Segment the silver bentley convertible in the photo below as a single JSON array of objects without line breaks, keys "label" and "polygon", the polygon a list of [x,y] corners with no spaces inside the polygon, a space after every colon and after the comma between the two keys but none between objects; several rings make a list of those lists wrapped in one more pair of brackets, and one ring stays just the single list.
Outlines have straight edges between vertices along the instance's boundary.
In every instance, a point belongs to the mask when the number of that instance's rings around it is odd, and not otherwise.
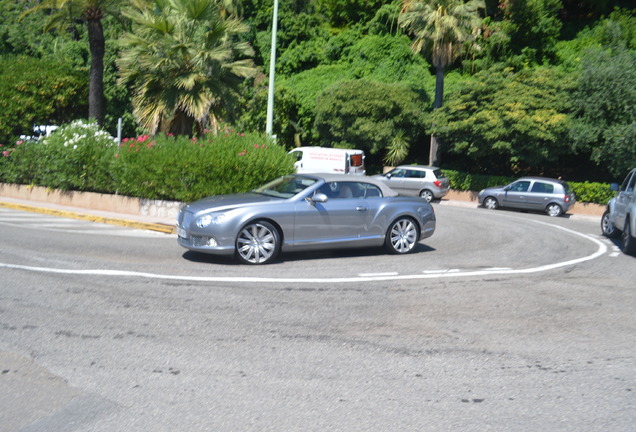
[{"label": "silver bentley convertible", "polygon": [[280,177],[248,193],[213,196],[185,205],[179,213],[177,227],[178,243],[191,251],[213,254],[235,255],[242,262],[249,264],[266,264],[277,258],[280,252],[307,251],[305,250],[385,246],[389,253],[400,254],[411,252],[419,240],[432,236],[437,222],[432,206],[423,198],[399,196],[385,184],[372,178],[337,174],[298,174]]}]

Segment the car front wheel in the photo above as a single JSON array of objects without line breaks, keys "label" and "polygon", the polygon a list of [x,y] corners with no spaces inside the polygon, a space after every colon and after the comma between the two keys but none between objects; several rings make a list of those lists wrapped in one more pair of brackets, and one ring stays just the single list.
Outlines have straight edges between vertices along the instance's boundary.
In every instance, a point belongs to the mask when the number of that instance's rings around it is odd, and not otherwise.
[{"label": "car front wheel", "polygon": [[546,211],[547,214],[552,217],[557,217],[562,215],[563,213],[562,208],[557,204],[552,203],[547,206]]},{"label": "car front wheel", "polygon": [[610,210],[606,210],[603,214],[601,220],[601,224],[602,234],[606,237],[613,238],[617,237],[619,232],[609,218],[610,214]]},{"label": "car front wheel", "polygon": [[434,198],[434,197],[433,193],[429,190],[422,190],[419,195],[420,197],[424,199],[428,202],[430,203]]},{"label": "car front wheel", "polygon": [[629,221],[629,217],[625,224],[624,229],[623,229],[621,238],[622,242],[622,250],[625,254],[634,255],[636,254],[636,243],[632,235]]},{"label": "car front wheel", "polygon": [[492,197],[489,196],[484,199],[483,203],[483,207],[489,209],[496,209],[500,206],[496,198]]},{"label": "car front wheel", "polygon": [[414,221],[407,217],[402,217],[392,223],[387,232],[385,246],[389,253],[396,254],[404,254],[412,251],[417,243],[419,236],[418,228]]},{"label": "car front wheel", "polygon": [[236,239],[236,252],[240,261],[247,264],[265,264],[271,262],[277,256],[280,251],[280,236],[277,229],[271,224],[265,221],[251,223],[242,228],[239,232]]}]

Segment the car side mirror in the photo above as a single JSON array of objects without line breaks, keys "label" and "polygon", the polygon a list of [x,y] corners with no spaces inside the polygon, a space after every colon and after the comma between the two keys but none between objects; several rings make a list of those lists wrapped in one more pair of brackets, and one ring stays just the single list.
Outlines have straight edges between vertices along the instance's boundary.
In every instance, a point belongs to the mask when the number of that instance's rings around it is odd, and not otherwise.
[{"label": "car side mirror", "polygon": [[610,189],[613,191],[618,191],[619,187],[618,183],[611,183],[610,185]]},{"label": "car side mirror", "polygon": [[323,203],[328,201],[328,197],[323,193],[317,193],[312,196],[314,197],[308,197],[307,200],[310,204],[314,205],[316,203]]},{"label": "car side mirror", "polygon": [[384,175],[386,176],[385,177],[388,179],[390,179],[392,176],[392,174],[388,173]]}]

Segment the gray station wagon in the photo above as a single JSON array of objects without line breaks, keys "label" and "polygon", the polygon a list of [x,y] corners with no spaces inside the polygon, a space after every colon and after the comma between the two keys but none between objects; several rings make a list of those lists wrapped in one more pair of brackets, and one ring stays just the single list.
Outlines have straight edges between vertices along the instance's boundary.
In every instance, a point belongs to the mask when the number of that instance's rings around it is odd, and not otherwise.
[{"label": "gray station wagon", "polygon": [[567,212],[575,201],[575,195],[567,182],[560,180],[542,177],[523,177],[508,185],[504,186],[487,188],[480,191],[478,197],[479,205],[489,209],[494,209],[502,207],[546,212],[550,216],[559,216]]},{"label": "gray station wagon", "polygon": [[384,174],[373,176],[378,180],[382,181],[392,189],[402,195],[419,196],[429,202],[435,199],[440,199],[450,191],[450,181],[438,167],[418,165],[404,165],[399,166]]}]

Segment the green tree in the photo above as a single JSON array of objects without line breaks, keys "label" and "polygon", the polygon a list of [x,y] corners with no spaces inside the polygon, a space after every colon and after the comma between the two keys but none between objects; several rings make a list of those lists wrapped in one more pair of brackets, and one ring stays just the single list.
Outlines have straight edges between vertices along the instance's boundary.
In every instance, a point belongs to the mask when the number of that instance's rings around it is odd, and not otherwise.
[{"label": "green tree", "polygon": [[475,173],[523,174],[527,173],[566,174],[560,171],[560,158],[572,153],[568,137],[572,107],[568,96],[576,86],[573,76],[553,67],[542,67],[533,70],[529,69],[515,73],[509,68],[505,69],[495,68],[481,72],[463,82],[460,90],[439,110],[433,111],[434,133],[442,138],[448,145],[446,149],[447,157],[454,160],[458,168]]},{"label": "green tree", "polygon": [[411,142],[419,141],[424,127],[423,97],[404,84],[386,84],[365,80],[341,81],[327,89],[318,96],[316,104],[316,128],[321,138],[321,144],[329,147],[352,148],[363,149],[371,158],[370,164],[377,163],[383,158],[382,154],[394,139],[399,136]]},{"label": "green tree", "polygon": [[587,51],[583,65],[583,70],[576,90],[573,94],[572,101],[575,106],[575,119],[572,126],[571,137],[577,150],[589,153],[592,161],[601,166],[605,166],[610,173],[619,177],[636,165],[636,51],[619,46],[612,49],[592,49]]},{"label": "green tree", "polygon": [[[436,79],[435,96],[433,108],[436,109],[442,106],[443,100],[445,70],[460,56],[464,44],[474,40],[481,21],[479,11],[485,8],[485,0],[470,0],[466,2],[462,0],[404,0],[403,8],[398,20],[400,26],[407,29],[414,37],[411,47],[414,53],[428,52],[436,71]],[[437,140],[431,136],[430,163],[434,165],[437,161]]]},{"label": "green tree", "polygon": [[33,124],[60,124],[72,121],[78,114],[87,112],[86,100],[88,91],[84,72],[66,63],[49,58],[41,59],[24,56],[0,55],[0,144],[8,144],[11,139],[23,134],[32,135]]},{"label": "green tree", "polygon": [[105,40],[102,22],[107,15],[120,16],[122,0],[41,0],[37,5],[25,12],[27,14],[37,11],[44,10],[51,11],[45,25],[45,30],[57,29],[62,30],[73,28],[77,19],[83,20],[87,28],[89,45],[91,56],[89,76],[89,93],[88,97],[89,117],[95,119],[99,125],[103,123],[105,113],[104,90],[104,68]]},{"label": "green tree", "polygon": [[443,101],[444,77],[446,68],[458,58],[462,51],[463,44],[474,40],[475,32],[481,22],[479,10],[485,8],[484,0],[471,0],[467,2],[460,0],[405,0],[399,19],[400,26],[406,28],[414,37],[411,47],[414,53],[428,52],[436,71],[436,87],[434,103],[434,108],[441,108]]},{"label": "green tree", "polygon": [[189,135],[202,132],[206,126],[216,130],[220,121],[229,114],[237,90],[242,79],[253,76],[256,72],[252,60],[246,57],[253,53],[249,44],[237,39],[249,29],[240,20],[226,13],[220,2],[207,0],[134,0],[125,14],[133,23],[133,31],[124,35],[121,40],[123,48],[119,63],[122,82],[132,86],[134,115],[139,123],[152,134],[160,132]]}]

